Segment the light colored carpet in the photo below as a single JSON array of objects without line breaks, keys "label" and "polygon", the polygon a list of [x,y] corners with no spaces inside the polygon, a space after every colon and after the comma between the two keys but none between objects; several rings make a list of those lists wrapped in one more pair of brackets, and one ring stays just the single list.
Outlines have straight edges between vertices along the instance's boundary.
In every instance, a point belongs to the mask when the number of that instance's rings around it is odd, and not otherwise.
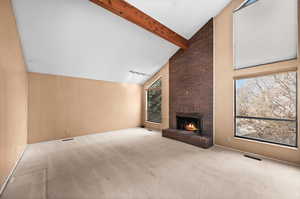
[{"label": "light colored carpet", "polygon": [[217,147],[207,150],[202,149],[183,143],[161,137],[159,132],[136,128],[80,137],[68,142],[54,141],[30,145],[24,155],[12,179],[9,183],[1,199],[237,199],[300,199],[300,168],[291,166],[268,160],[258,161],[246,158],[242,154]]}]

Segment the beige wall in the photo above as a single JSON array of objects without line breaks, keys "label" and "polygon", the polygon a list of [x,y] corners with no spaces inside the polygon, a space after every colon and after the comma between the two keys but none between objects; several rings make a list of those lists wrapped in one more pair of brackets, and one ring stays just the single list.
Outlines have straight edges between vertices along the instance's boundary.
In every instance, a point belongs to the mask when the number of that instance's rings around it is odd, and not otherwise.
[{"label": "beige wall", "polygon": [[131,84],[126,84],[92,80],[34,73],[29,73],[29,132],[28,136],[29,143],[51,140],[83,135],[93,133],[98,133],[126,128],[137,127],[141,125],[141,111],[142,89],[141,85]]},{"label": "beige wall", "polygon": [[[169,128],[169,62],[162,67],[162,69],[147,81],[146,81],[144,85],[143,102],[143,120],[144,126],[148,128],[161,130],[162,129]],[[160,78],[161,78],[162,82],[162,123],[160,124],[153,123],[151,122],[147,122],[146,117],[146,91],[149,86],[155,81]]]},{"label": "beige wall", "polygon": [[8,176],[20,155],[25,148],[27,141],[27,75],[22,53],[19,37],[17,30],[16,25],[11,6],[10,0],[0,0],[0,188]]},{"label": "beige wall", "polygon": [[242,139],[234,138],[234,87],[233,78],[254,76],[262,74],[267,74],[275,72],[294,70],[298,70],[299,60],[288,61],[240,70],[233,70],[233,35],[232,10],[245,0],[233,0],[215,19],[215,35],[214,40],[215,46],[215,55],[214,59],[215,69],[215,143],[221,145],[248,152],[259,154],[273,158],[296,163],[300,163],[300,153],[299,149],[281,146]]}]

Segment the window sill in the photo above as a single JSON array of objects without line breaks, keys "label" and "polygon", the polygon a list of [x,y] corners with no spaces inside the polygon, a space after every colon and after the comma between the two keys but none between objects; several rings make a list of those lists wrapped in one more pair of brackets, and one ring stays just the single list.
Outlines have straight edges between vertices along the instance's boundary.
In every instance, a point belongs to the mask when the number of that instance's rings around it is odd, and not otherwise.
[{"label": "window sill", "polygon": [[153,124],[157,125],[161,125],[163,123],[158,123],[149,121],[145,121],[145,123]]}]

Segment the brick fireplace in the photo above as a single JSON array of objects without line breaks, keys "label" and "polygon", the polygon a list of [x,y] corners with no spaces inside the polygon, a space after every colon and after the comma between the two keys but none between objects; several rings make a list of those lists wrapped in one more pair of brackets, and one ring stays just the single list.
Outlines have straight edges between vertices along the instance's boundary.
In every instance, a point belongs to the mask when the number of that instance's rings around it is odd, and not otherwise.
[{"label": "brick fireplace", "polygon": [[[189,41],[190,47],[186,50],[180,50],[169,60],[170,68],[170,129],[178,130],[178,113],[183,114],[196,114],[201,115],[201,120],[202,124],[201,129],[201,135],[208,139],[209,144],[212,145],[213,135],[213,18],[208,23],[195,34]],[[180,129],[186,133],[191,133],[185,129]],[[204,148],[208,148],[207,144]],[[197,145],[201,147],[201,144]],[[196,133],[198,132],[191,132]]]}]

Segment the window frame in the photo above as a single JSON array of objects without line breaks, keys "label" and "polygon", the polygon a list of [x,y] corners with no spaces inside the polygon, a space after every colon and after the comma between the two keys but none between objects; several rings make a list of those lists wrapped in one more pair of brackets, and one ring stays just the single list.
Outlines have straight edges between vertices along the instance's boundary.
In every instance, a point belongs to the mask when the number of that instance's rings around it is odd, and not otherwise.
[{"label": "window frame", "polygon": [[[259,143],[265,143],[288,147],[297,148],[299,147],[298,138],[299,138],[298,131],[298,72],[296,71],[287,71],[283,72],[275,72],[268,74],[258,75],[250,77],[245,77],[237,78],[233,80],[234,86],[234,138],[236,138],[255,141]],[[236,85],[236,81],[243,79],[256,78],[270,75],[277,74],[287,73],[289,72],[295,72],[296,76],[296,119],[294,120],[285,119],[273,118],[254,117],[248,116],[237,116],[237,110],[236,112],[237,106],[236,96],[237,94]],[[276,121],[280,121],[295,122],[296,124],[296,141],[295,146],[282,143],[274,142],[257,138],[245,137],[237,135],[237,119],[250,119],[263,120]]]},{"label": "window frame", "polygon": [[161,121],[158,123],[159,122],[150,121],[148,117],[148,91],[152,89],[149,88],[158,81],[160,81],[161,83],[161,99],[162,97],[162,87],[163,81],[162,83],[162,78],[160,76],[158,77],[152,81],[151,82],[147,87],[145,91],[145,100],[146,98],[145,102],[146,101],[145,105],[146,103],[145,110],[146,108],[145,114],[146,122],[148,123],[157,124],[162,124],[162,102],[161,105]]}]

